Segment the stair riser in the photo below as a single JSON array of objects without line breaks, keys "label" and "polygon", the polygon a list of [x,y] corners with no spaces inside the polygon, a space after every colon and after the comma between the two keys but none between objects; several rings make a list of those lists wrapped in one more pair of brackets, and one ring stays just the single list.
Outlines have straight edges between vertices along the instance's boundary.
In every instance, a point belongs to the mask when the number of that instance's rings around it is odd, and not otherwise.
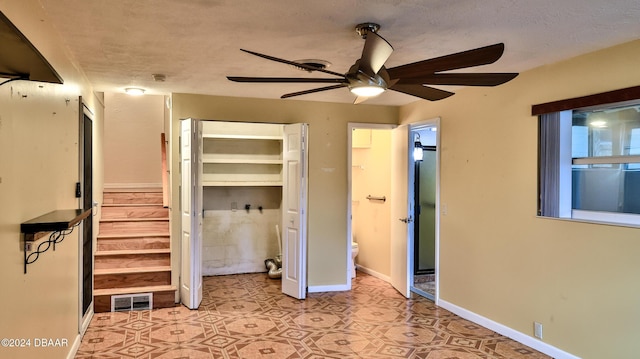
[{"label": "stair riser", "polygon": [[162,192],[105,192],[103,196],[103,204],[130,204],[134,203],[141,204],[158,204],[162,205],[163,201]]},{"label": "stair riser", "polygon": [[144,238],[126,238],[108,239],[98,238],[97,247],[97,251],[125,250],[146,249],[166,249],[170,248],[169,237],[146,237]]},{"label": "stair riser", "polygon": [[143,206],[141,207],[102,207],[102,219],[117,219],[140,218],[169,218],[169,212],[167,208],[156,206]]},{"label": "stair riser", "polygon": [[[167,308],[175,306],[175,291],[166,291],[162,292],[153,292],[153,309]],[[111,312],[111,295],[105,295],[103,296],[94,296],[94,312],[98,313]]]},{"label": "stair riser", "polygon": [[161,272],[139,273],[120,274],[116,274],[94,275],[94,285],[95,289],[120,288],[126,288],[146,286],[165,285],[171,285],[171,275],[170,271],[165,271]]},{"label": "stair riser", "polygon": [[120,222],[100,222],[100,234],[106,235],[111,234],[119,234],[142,233],[156,233],[169,232],[169,222],[165,220],[165,221]]},{"label": "stair riser", "polygon": [[95,256],[95,269],[120,268],[147,267],[164,266],[170,266],[170,253],[165,253],[163,254],[135,254],[119,255]]}]

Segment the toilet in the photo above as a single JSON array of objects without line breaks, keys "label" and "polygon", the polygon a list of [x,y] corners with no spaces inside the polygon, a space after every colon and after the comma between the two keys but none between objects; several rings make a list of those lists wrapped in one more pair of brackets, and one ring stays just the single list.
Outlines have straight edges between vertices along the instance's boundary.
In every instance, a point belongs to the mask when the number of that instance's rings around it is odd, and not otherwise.
[{"label": "toilet", "polygon": [[358,243],[352,240],[351,244],[352,248],[351,253],[351,278],[355,278],[356,276],[356,268],[355,259],[358,254],[359,250]]}]

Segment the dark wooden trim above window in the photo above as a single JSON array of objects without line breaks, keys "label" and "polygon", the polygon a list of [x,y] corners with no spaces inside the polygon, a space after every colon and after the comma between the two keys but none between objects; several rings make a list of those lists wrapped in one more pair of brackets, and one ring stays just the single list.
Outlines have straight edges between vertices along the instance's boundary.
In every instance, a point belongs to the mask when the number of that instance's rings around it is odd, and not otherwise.
[{"label": "dark wooden trim above window", "polygon": [[640,99],[640,86],[636,86],[623,89],[591,95],[534,105],[532,107],[532,115],[537,116],[543,114],[594,106],[613,103]]}]

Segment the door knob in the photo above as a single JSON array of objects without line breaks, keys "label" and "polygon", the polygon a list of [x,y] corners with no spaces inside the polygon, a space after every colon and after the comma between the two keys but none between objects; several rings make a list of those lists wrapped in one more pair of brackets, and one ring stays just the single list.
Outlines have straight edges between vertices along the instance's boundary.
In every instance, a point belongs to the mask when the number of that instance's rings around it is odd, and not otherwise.
[{"label": "door knob", "polygon": [[400,218],[399,220],[405,223],[409,223],[413,222],[413,220],[411,216],[407,217],[409,218]]}]

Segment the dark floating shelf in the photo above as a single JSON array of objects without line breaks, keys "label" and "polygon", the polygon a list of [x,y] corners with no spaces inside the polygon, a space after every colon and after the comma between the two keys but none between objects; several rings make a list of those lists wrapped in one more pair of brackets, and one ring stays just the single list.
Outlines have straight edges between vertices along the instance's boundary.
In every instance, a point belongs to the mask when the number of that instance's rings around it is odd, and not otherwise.
[{"label": "dark floating shelf", "polygon": [[[68,210],[56,210],[28,221],[21,224],[21,232],[24,233],[24,273],[27,274],[27,265],[33,263],[38,259],[39,255],[45,252],[52,246],[55,252],[55,245],[63,240],[65,236],[71,233],[75,227],[91,214],[91,209],[86,210],[80,209],[72,209]],[[52,232],[47,240],[40,243],[35,251],[28,253],[27,248],[37,239],[35,233]]]}]

